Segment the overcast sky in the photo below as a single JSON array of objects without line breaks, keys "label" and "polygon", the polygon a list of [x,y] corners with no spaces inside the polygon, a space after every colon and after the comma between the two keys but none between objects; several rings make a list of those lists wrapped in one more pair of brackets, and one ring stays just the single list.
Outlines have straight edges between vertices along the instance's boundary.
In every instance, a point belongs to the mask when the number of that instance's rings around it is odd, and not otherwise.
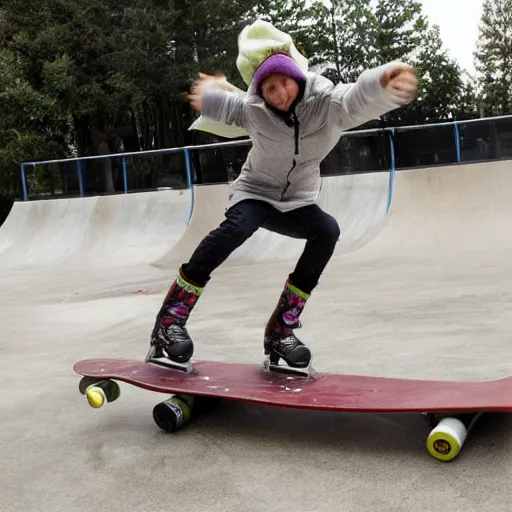
[{"label": "overcast sky", "polygon": [[473,53],[478,35],[478,27],[480,20],[483,0],[419,0],[423,5],[423,13],[429,18],[431,22],[439,25],[445,48],[447,48],[452,56],[457,59],[461,66],[466,69],[471,73],[474,73]]}]

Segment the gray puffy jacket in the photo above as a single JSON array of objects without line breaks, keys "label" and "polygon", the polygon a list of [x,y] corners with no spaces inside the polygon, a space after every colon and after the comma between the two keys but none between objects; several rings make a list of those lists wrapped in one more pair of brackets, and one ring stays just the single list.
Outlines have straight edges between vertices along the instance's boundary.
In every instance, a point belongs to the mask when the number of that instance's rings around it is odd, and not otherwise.
[{"label": "gray puffy jacket", "polygon": [[391,63],[363,72],[355,84],[339,84],[335,86],[325,77],[308,72],[304,94],[295,109],[295,115],[287,122],[270,110],[251,84],[245,96],[217,89],[213,86],[205,87],[202,103],[202,114],[216,121],[246,129],[252,141],[252,147],[237,179],[232,184],[228,207],[245,199],[257,199],[265,201],[282,211],[287,211],[314,203],[320,190],[320,163],[336,145],[344,131],[360,125],[400,106],[397,99],[382,88],[379,77]]}]

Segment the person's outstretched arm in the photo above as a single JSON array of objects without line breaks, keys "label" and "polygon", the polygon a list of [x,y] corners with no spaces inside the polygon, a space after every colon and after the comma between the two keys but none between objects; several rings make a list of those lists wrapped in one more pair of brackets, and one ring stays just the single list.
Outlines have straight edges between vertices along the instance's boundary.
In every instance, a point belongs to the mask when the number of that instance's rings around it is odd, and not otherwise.
[{"label": "person's outstretched arm", "polygon": [[395,62],[364,71],[354,84],[338,84],[330,92],[331,112],[337,125],[344,130],[353,128],[374,119],[378,119],[381,115],[412,102],[417,92],[418,82],[416,71],[412,66],[399,62]]},{"label": "person's outstretched arm", "polygon": [[235,125],[244,128],[246,127],[245,118],[244,100],[242,95],[232,91],[232,86],[228,83],[223,75],[219,75],[213,76],[200,73],[199,78],[193,85],[188,98],[193,108],[204,116],[219,122],[230,125]]}]

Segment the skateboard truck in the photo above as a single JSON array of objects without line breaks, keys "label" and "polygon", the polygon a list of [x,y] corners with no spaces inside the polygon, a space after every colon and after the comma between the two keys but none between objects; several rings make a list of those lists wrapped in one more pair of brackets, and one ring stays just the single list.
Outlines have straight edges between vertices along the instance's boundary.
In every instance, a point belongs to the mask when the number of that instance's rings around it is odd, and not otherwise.
[{"label": "skateboard truck", "polygon": [[79,384],[79,391],[87,400],[90,406],[94,408],[100,408],[106,403],[114,402],[116,400],[120,397],[120,388],[117,382],[107,379],[102,379],[87,377],[83,377]]}]

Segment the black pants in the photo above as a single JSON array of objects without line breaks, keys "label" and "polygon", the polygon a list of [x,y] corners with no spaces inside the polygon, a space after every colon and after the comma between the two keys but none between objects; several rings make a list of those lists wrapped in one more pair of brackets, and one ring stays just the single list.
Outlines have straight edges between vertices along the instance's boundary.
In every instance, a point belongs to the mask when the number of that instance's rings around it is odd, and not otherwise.
[{"label": "black pants", "polygon": [[304,250],[290,278],[294,286],[309,294],[318,283],[319,278],[331,257],[340,235],[340,230],[336,220],[316,205],[307,206],[284,213],[279,211],[266,202],[254,200],[246,200],[236,204],[226,212],[226,220],[221,223],[219,227],[208,234],[197,247],[188,263],[181,266],[186,277],[200,286],[206,285],[213,271],[225,261],[233,251],[241,245],[261,227],[289,237],[307,240]]}]

